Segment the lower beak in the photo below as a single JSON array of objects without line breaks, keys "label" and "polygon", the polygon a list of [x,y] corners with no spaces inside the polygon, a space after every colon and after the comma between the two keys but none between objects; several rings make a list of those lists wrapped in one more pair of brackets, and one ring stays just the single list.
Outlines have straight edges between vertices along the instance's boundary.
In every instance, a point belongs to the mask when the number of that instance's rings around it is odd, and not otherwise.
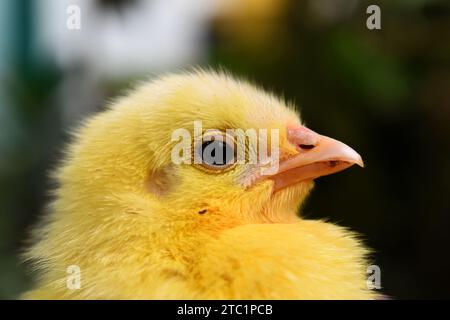
[{"label": "lower beak", "polygon": [[279,163],[278,171],[273,175],[268,177],[274,181],[274,192],[302,181],[312,180],[322,176],[329,175],[346,169],[356,164],[364,168],[364,165],[361,156],[354,150],[345,144],[334,139],[318,134],[311,130],[302,126],[288,128],[288,139],[291,144],[295,145],[298,151],[297,155],[287,158]]}]

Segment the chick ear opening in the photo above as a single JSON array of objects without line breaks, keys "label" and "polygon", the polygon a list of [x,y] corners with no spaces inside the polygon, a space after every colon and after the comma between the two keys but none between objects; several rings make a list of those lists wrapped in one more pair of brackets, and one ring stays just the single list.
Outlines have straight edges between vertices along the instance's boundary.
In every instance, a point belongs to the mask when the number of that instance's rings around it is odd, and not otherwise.
[{"label": "chick ear opening", "polygon": [[175,184],[175,171],[172,165],[168,165],[155,171],[151,172],[146,181],[145,184],[146,189],[156,196],[159,197],[163,197],[167,195],[172,191]]}]

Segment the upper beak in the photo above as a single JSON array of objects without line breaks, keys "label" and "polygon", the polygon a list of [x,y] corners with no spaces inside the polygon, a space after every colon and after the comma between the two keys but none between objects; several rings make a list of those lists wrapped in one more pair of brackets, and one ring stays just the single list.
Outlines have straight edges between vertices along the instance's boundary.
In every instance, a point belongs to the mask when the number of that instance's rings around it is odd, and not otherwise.
[{"label": "upper beak", "polygon": [[303,126],[297,126],[288,128],[287,136],[290,143],[296,146],[298,154],[281,161],[280,161],[277,173],[269,177],[275,182],[274,187],[274,191],[276,191],[301,181],[310,180],[344,170],[355,164],[364,167],[361,156],[354,150],[345,144],[334,139],[318,134],[311,130]]}]

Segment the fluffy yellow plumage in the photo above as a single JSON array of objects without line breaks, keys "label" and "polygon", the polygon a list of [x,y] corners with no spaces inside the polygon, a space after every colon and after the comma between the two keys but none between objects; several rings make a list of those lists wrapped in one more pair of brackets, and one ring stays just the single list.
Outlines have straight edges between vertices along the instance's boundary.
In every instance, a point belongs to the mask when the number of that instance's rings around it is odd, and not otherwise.
[{"label": "fluffy yellow plumage", "polygon": [[[311,179],[300,182],[273,193],[274,181],[267,179],[247,186],[240,179],[249,167],[242,164],[224,172],[212,173],[190,165],[173,165],[170,153],[176,142],[171,141],[171,133],[178,128],[191,129],[193,121],[201,119],[205,128],[280,128],[280,149],[285,158],[299,151],[289,141],[285,128],[301,125],[298,115],[275,97],[223,74],[199,71],[193,73],[167,76],[141,86],[115,103],[107,110],[89,119],[78,131],[55,177],[59,184],[45,220],[35,231],[36,244],[27,252],[27,258],[33,261],[39,278],[34,289],[25,294],[23,298],[46,299],[332,299],[368,299],[376,297],[366,286],[366,250],[352,233],[331,223],[305,220],[297,216],[297,210],[312,188]],[[81,288],[74,291],[66,288],[67,268],[75,264],[81,269]]]}]

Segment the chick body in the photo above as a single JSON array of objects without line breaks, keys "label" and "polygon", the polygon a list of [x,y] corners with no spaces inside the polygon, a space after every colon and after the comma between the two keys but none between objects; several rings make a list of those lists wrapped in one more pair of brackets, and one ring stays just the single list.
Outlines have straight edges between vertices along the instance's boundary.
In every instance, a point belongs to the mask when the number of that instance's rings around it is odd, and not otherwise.
[{"label": "chick body", "polygon": [[[252,169],[249,165],[236,166],[233,170],[214,174],[187,164],[173,165],[170,155],[175,142],[171,140],[171,133],[178,128],[192,128],[192,122],[201,119],[205,128],[280,128],[280,148],[285,156],[296,152],[284,134],[287,126],[301,123],[294,109],[272,95],[227,75],[210,72],[198,71],[189,74],[171,75],[143,85],[111,105],[109,109],[89,119],[77,132],[64,160],[53,176],[60,186],[54,192],[55,199],[49,207],[48,214],[34,233],[35,244],[27,252],[26,257],[33,262],[38,278],[35,288],[24,294],[23,298],[40,299],[369,299],[377,296],[366,287],[366,249],[352,232],[328,222],[304,220],[296,213],[312,188],[312,182],[303,182],[273,194],[273,182],[267,180],[249,186],[245,178]],[[80,289],[69,289],[67,268],[75,264],[80,271]]]}]

